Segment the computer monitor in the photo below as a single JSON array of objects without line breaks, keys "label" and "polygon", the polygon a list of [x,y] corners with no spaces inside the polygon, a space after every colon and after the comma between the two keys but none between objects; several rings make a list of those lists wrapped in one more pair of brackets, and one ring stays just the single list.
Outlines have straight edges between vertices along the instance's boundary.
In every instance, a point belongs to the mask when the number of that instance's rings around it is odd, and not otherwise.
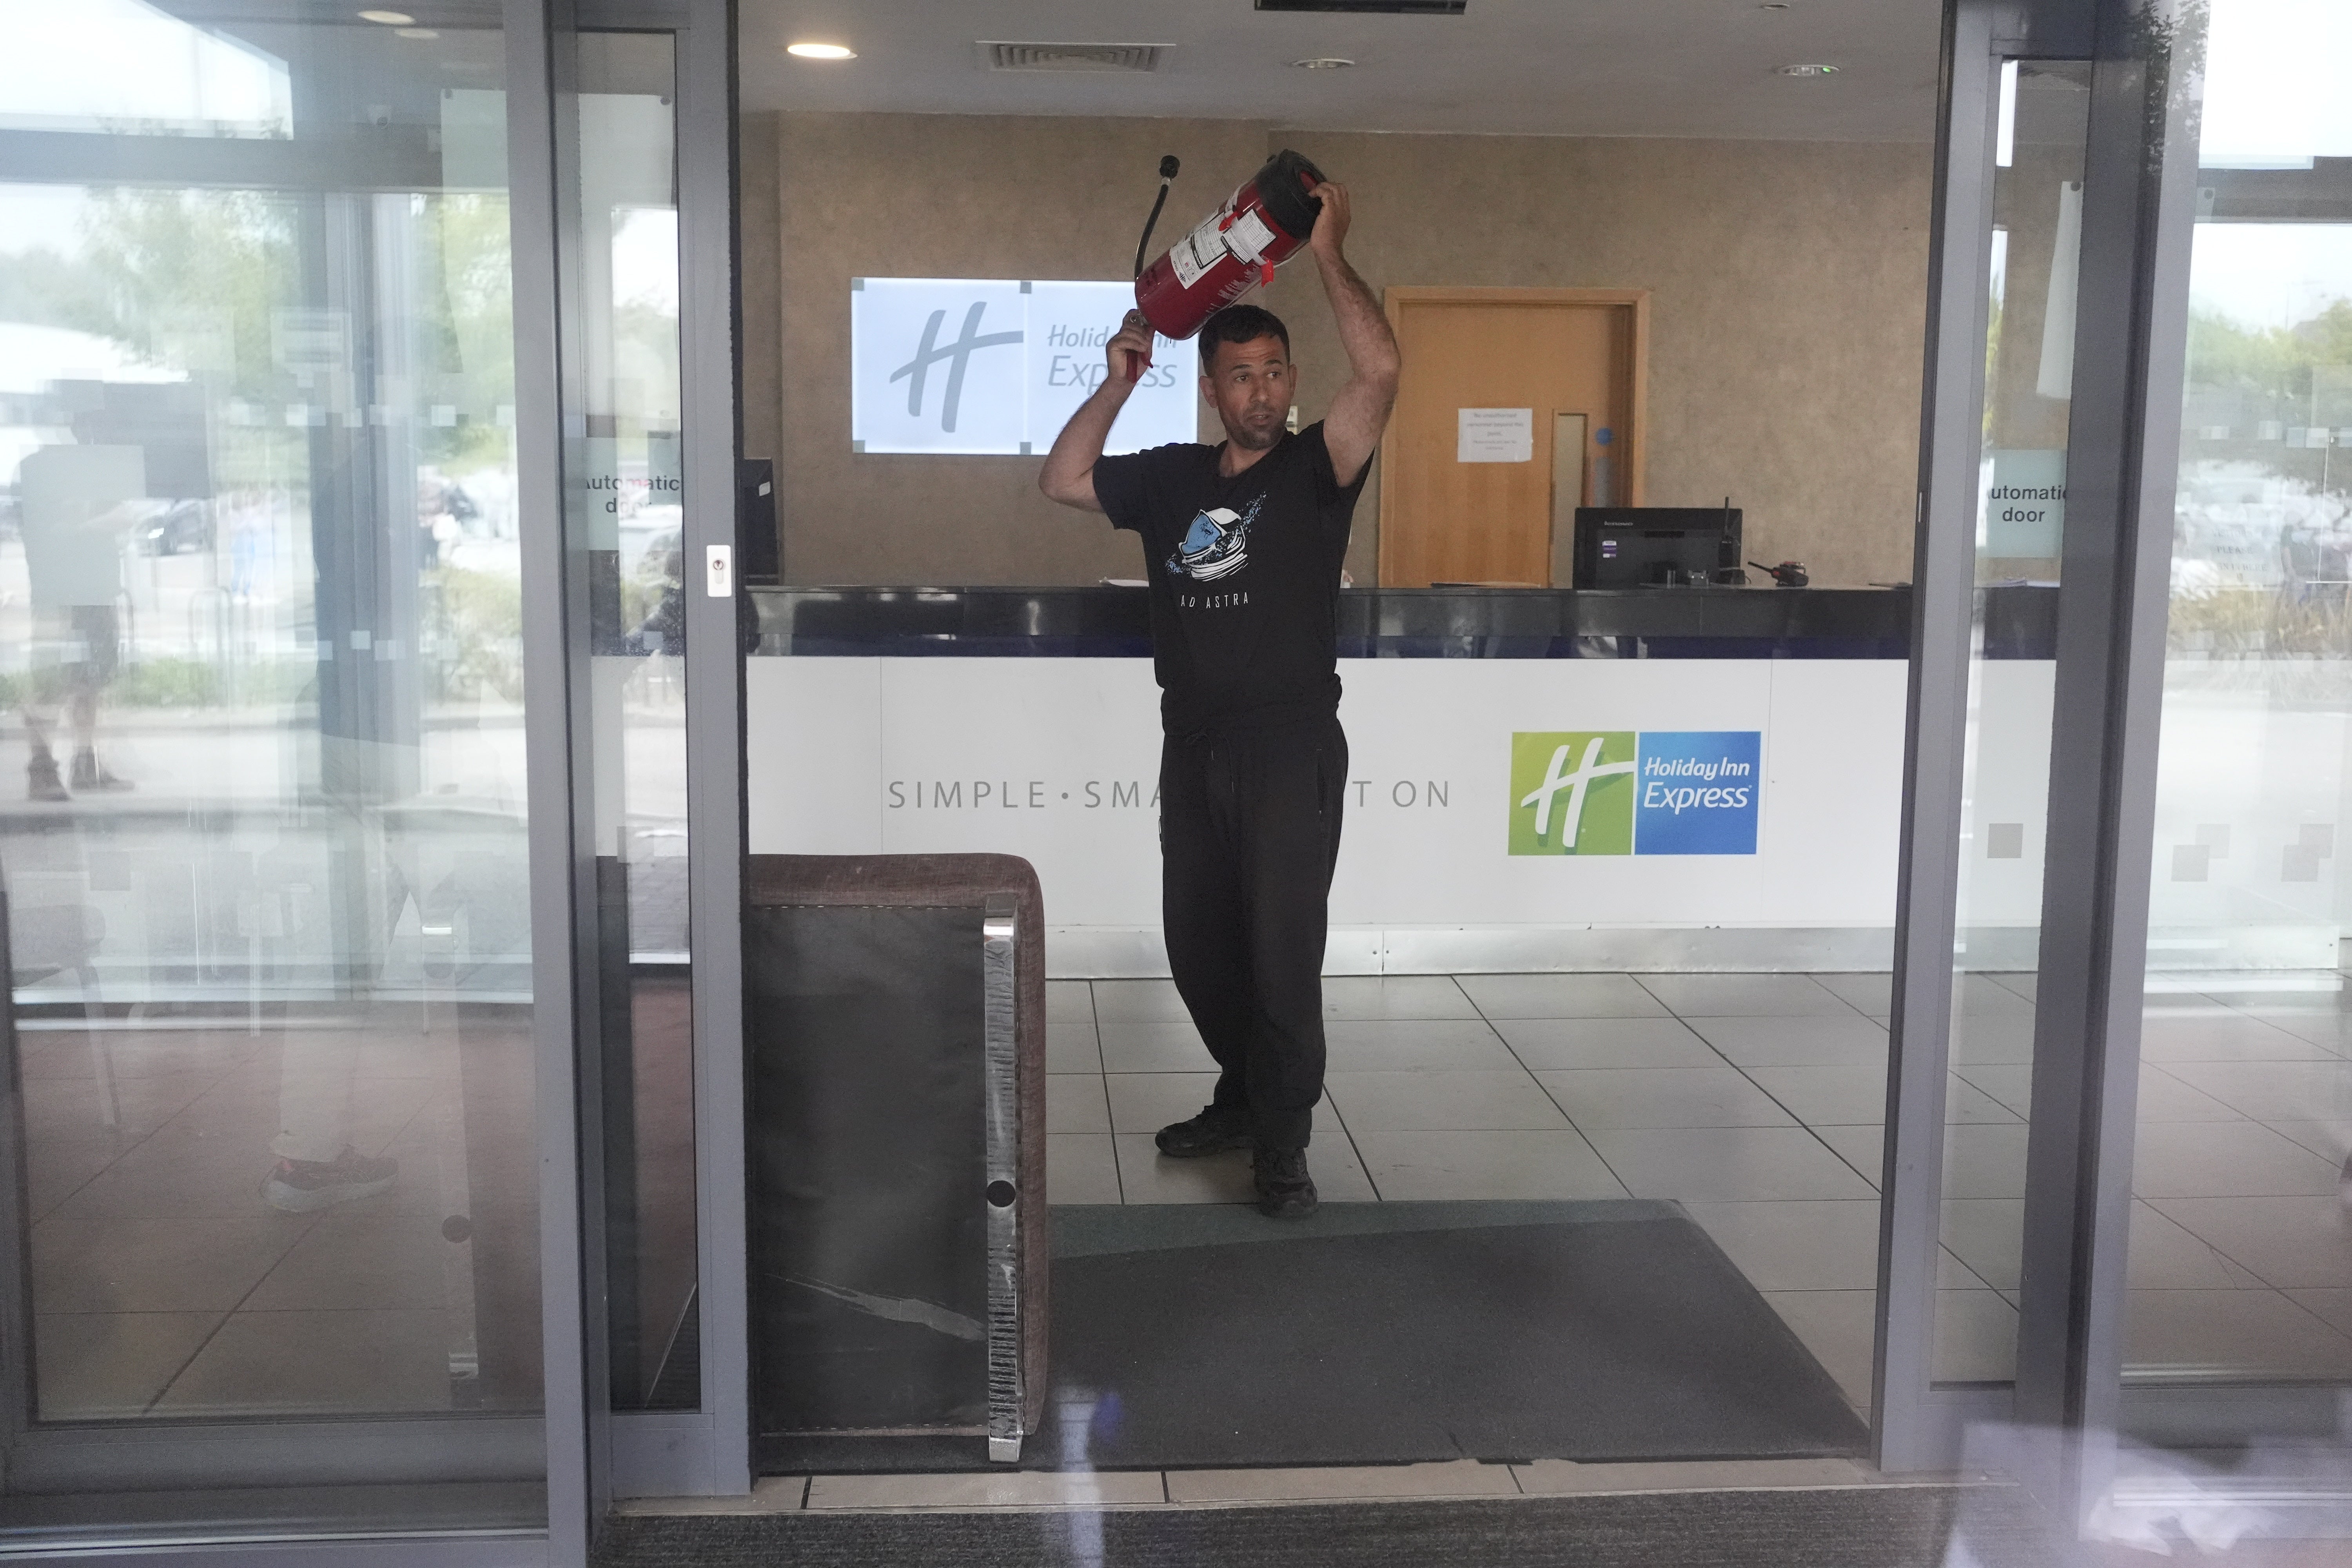
[{"label": "computer monitor", "polygon": [[1580,589],[1703,585],[1718,581],[1738,583],[1742,559],[1742,511],[1727,505],[1706,508],[1578,507],[1574,515],[1573,586]]}]

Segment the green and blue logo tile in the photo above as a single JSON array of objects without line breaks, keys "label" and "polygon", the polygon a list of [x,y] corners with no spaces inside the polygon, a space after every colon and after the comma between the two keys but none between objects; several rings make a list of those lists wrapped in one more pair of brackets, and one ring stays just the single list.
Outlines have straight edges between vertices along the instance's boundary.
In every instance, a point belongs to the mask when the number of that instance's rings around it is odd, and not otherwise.
[{"label": "green and blue logo tile", "polygon": [[1566,731],[1514,733],[1510,778],[1509,851],[1510,855],[1755,855],[1761,784],[1759,731]]}]

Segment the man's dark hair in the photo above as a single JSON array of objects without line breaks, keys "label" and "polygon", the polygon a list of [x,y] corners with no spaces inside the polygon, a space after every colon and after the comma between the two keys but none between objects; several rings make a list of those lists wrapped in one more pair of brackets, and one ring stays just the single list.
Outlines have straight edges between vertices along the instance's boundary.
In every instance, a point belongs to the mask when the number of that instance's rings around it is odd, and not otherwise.
[{"label": "man's dark hair", "polygon": [[1286,357],[1290,353],[1290,340],[1285,323],[1272,312],[1255,305],[1236,304],[1219,310],[1209,318],[1199,332],[1200,357],[1204,372],[1213,365],[1216,346],[1226,343],[1245,343],[1267,336],[1276,337],[1282,342]]}]

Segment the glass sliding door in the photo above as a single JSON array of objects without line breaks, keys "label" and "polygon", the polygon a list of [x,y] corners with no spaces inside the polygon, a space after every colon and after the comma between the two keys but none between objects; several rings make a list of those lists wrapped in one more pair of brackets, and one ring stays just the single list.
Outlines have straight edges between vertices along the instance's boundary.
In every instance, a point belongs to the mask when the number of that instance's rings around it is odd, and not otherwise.
[{"label": "glass sliding door", "polygon": [[497,5],[450,4],[430,19],[301,5],[235,14],[180,5],[10,7],[0,110],[0,845],[14,1001],[7,1083],[6,1411],[11,1488],[277,1486],[298,1482],[412,1482],[395,1500],[183,1492],[170,1523],[368,1517],[537,1530],[545,1524],[540,1131],[526,720],[523,539],[514,322],[518,275],[509,215],[507,48]]},{"label": "glass sliding door", "polygon": [[2212,4],[2189,286],[2188,348],[2162,673],[2162,737],[2156,787],[2124,1359],[2126,1422],[2172,1442],[2340,1440],[2340,1390],[2352,1381],[2352,1047],[2343,948],[2352,889],[2343,830],[2352,799],[2352,121],[2335,86],[2352,65],[2352,21],[2335,8],[2270,0],[2217,0]]}]

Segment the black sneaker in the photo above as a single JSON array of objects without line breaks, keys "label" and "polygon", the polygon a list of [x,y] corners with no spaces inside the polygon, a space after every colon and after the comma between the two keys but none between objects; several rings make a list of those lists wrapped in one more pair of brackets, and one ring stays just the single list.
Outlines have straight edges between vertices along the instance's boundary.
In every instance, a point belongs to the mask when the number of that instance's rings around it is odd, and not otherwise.
[{"label": "black sneaker", "polygon": [[1304,1149],[1276,1150],[1258,1147],[1254,1153],[1253,1173],[1260,1212],[1271,1218],[1299,1218],[1314,1214],[1318,1206],[1318,1196],[1307,1167]]},{"label": "black sneaker", "polygon": [[1207,1106],[1195,1117],[1163,1127],[1154,1137],[1160,1152],[1176,1158],[1195,1158],[1250,1147],[1252,1142],[1245,1109],[1213,1105]]},{"label": "black sneaker", "polygon": [[44,751],[36,753],[27,765],[27,800],[35,802],[66,802],[71,799],[60,775],[53,755]]},{"label": "black sneaker", "polygon": [[295,1213],[310,1212],[388,1191],[397,1179],[397,1162],[389,1158],[366,1158],[349,1147],[332,1162],[314,1162],[282,1159],[266,1176],[262,1185],[262,1198],[276,1209]]}]

